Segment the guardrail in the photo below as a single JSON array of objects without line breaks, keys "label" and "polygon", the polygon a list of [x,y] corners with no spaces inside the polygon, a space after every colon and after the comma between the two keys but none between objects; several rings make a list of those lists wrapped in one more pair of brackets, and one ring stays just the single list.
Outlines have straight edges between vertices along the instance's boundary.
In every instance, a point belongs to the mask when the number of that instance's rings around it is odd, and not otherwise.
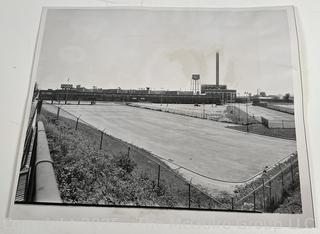
[{"label": "guardrail", "polygon": [[60,197],[60,193],[58,189],[58,185],[56,180],[54,171],[53,166],[53,162],[51,158],[44,126],[42,122],[39,120],[37,131],[37,143],[36,156],[36,160],[34,168],[36,173],[35,182],[35,187],[34,202],[48,202],[61,203],[62,201]]}]

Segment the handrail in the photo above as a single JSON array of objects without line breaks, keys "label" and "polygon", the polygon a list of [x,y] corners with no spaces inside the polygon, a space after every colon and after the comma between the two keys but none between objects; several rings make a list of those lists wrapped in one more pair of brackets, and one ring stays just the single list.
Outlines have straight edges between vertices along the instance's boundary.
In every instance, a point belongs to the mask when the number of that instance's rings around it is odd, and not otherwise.
[{"label": "handrail", "polygon": [[44,125],[41,120],[38,122],[37,137],[37,147],[36,152],[35,171],[36,175],[35,180],[35,187],[34,202],[46,202],[63,203],[60,197],[60,193],[58,189],[58,185],[56,179],[53,167],[53,162],[51,158],[47,139],[45,131]]}]

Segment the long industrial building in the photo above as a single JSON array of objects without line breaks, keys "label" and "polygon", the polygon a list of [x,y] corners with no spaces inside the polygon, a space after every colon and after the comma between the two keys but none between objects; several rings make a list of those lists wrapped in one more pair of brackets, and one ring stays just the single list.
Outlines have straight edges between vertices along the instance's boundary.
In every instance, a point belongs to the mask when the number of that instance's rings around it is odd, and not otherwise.
[{"label": "long industrial building", "polygon": [[222,104],[235,102],[236,98],[236,90],[227,89],[227,85],[220,85],[219,81],[220,77],[219,70],[220,62],[219,52],[216,53],[216,84],[201,84],[201,92],[198,91],[200,76],[199,74],[192,74],[193,90],[189,91],[176,91],[172,90],[168,91],[160,90],[152,90],[148,87],[143,89],[123,89],[119,88],[115,89],[99,89],[95,87],[92,89],[87,89],[78,85],[74,88],[72,84],[62,84],[61,89],[51,90],[41,90],[39,96],[43,100],[48,100],[61,102],[74,101],[114,101],[137,102],[171,103],[196,104]]}]

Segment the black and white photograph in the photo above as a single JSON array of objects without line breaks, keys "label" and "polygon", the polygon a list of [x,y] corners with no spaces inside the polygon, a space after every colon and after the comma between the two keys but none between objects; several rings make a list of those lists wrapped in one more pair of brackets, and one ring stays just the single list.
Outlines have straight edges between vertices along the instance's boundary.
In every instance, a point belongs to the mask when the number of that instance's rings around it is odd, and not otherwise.
[{"label": "black and white photograph", "polygon": [[[301,177],[308,178],[307,155],[301,146],[301,154],[297,143],[304,144],[302,135],[303,123],[300,116],[301,103],[298,41],[291,7],[249,9],[137,9],[133,8],[97,9],[48,8],[43,10],[33,66],[28,105],[18,162],[14,201],[15,206],[29,205],[48,206],[119,208],[154,209],[166,212],[177,210],[183,212],[187,211],[259,215],[259,213],[296,215],[309,214],[312,206],[309,183],[302,183]],[[303,190],[307,194],[303,202],[302,196]]]}]

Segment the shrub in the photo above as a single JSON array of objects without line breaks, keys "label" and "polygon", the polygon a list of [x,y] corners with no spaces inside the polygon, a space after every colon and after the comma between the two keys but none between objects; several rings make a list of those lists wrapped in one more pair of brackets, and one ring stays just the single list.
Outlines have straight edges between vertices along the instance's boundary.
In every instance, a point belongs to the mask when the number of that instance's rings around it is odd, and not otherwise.
[{"label": "shrub", "polygon": [[115,158],[114,157],[115,163],[116,165],[121,168],[128,173],[130,173],[132,172],[136,165],[135,161],[134,161],[128,156],[122,153],[121,153],[119,157]]}]

